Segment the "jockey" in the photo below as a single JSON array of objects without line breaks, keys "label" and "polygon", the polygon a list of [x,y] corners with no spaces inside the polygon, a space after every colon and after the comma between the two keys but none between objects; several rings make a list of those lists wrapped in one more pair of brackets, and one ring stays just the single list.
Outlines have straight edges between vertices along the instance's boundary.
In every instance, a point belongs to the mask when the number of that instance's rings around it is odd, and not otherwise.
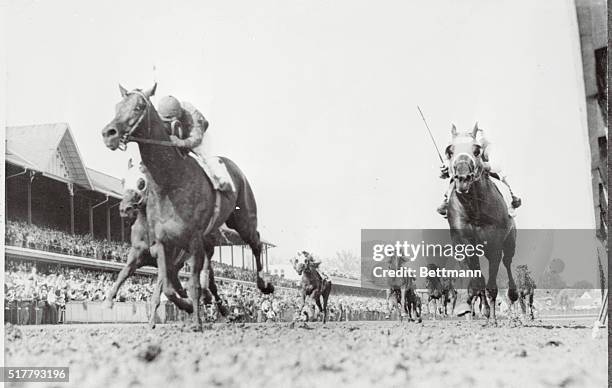
[{"label": "jockey", "polygon": [[[511,207],[515,209],[521,206],[522,201],[519,197],[515,196],[508,182],[507,177],[499,165],[490,161],[491,148],[491,144],[484,135],[484,131],[479,127],[476,134],[476,141],[481,145],[482,149],[481,153],[484,169],[495,176],[508,187],[508,188],[512,197]],[[442,204],[438,207],[437,212],[443,216],[447,216],[448,200],[454,187],[452,178],[449,187],[444,196]],[[451,155],[447,152],[445,153],[446,159],[445,164],[440,167],[441,172],[440,177],[442,179],[450,178],[449,168]]]},{"label": "jockey", "polygon": [[321,263],[321,261],[314,258],[315,257],[306,251],[302,251],[302,254],[305,256],[306,260],[307,263],[311,264],[313,268],[318,269]]},{"label": "jockey", "polygon": [[[220,163],[207,160],[211,156],[203,148],[203,138],[209,124],[201,112],[196,109],[193,105],[187,102],[181,102],[176,98],[171,95],[160,98],[157,109],[160,116],[163,121],[170,124],[171,128],[170,140],[176,146],[180,148],[190,150],[197,154],[213,175],[211,178],[219,184],[219,189],[223,191],[232,186],[226,179]],[[185,134],[189,134],[187,138],[182,138]]]}]

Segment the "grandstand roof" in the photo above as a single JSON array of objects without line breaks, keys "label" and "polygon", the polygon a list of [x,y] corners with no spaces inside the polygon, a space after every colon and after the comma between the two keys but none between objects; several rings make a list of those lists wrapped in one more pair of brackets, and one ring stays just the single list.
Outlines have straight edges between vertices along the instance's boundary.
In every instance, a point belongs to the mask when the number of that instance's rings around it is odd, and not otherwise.
[{"label": "grandstand roof", "polygon": [[88,189],[93,189],[93,185],[86,169],[70,128],[66,122],[49,124],[6,127],[6,148],[7,160],[26,168],[37,170],[48,176],[77,184]]},{"label": "grandstand roof", "polygon": [[123,190],[122,181],[119,179],[110,175],[88,168],[87,170],[94,186],[95,190],[117,198],[121,198]]},{"label": "grandstand roof", "polygon": [[52,178],[74,183],[87,189],[97,191],[116,198],[121,198],[122,188],[121,180],[114,177],[86,167],[74,139],[70,126],[66,123],[47,124],[6,127],[6,158],[7,162],[32,170],[39,171]]}]

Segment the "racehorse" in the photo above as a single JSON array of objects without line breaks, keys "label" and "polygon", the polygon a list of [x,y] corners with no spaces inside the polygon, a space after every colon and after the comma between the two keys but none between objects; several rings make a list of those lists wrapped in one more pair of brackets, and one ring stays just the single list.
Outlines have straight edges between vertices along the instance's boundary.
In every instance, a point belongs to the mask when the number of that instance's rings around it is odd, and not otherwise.
[{"label": "racehorse", "polygon": [[[107,294],[105,301],[106,306],[111,307],[119,289],[128,277],[132,276],[136,270],[144,266],[150,266],[157,267],[157,261],[150,255],[149,247],[150,247],[145,206],[147,194],[147,188],[146,177],[143,171],[144,166],[135,167],[130,159],[128,165],[128,180],[124,179],[124,192],[119,206],[120,214],[123,218],[134,219],[131,229],[131,245],[126,264],[119,273],[115,282]],[[172,255],[174,259],[172,261],[173,269],[169,271],[170,279],[181,297],[186,298],[188,293],[183,289],[178,277],[178,272],[183,266],[188,256],[181,250],[175,249]],[[151,301],[151,313],[149,323],[151,328],[155,328],[155,318],[156,312],[161,302],[160,298],[162,290],[161,277],[158,277]],[[214,271],[209,271],[209,283],[210,291],[215,300],[220,313],[225,317],[229,314],[223,303],[218,293],[214,277]],[[211,258],[214,252],[214,243],[207,238],[206,248]],[[208,295],[204,295],[206,301],[210,299]]]},{"label": "racehorse", "polygon": [[314,263],[311,256],[308,252],[302,251],[297,254],[291,261],[292,266],[301,277],[301,289],[302,305],[299,311],[304,311],[306,296],[310,296],[314,300],[317,307],[323,315],[323,323],[326,323],[328,312],[328,299],[331,291],[332,283],[329,279],[322,277],[318,270],[318,264]]},{"label": "racehorse", "polygon": [[[274,286],[263,278],[263,268],[261,258],[262,245],[257,228],[257,215],[255,199],[246,177],[232,161],[226,158],[220,158],[226,166],[236,190],[220,192],[216,191],[211,181],[194,158],[184,156],[170,141],[169,134],[170,130],[161,119],[150,101],[155,92],[156,85],[145,91],[138,89],[129,92],[120,85],[122,99],[116,106],[115,117],[101,130],[104,143],[110,150],[125,149],[128,142],[137,142],[148,183],[148,192],[146,204],[148,230],[151,238],[150,254],[156,259],[163,291],[167,298],[183,310],[193,314],[193,322],[196,330],[202,330],[199,316],[200,272],[204,270],[203,288],[209,289],[210,258],[206,251],[204,237],[224,223],[230,228],[234,229],[250,247],[254,255],[257,268],[257,287],[264,293],[273,293]],[[188,252],[192,261],[191,270],[191,299],[179,296],[171,280],[172,262],[172,252],[176,247]]]},{"label": "racehorse", "polygon": [[[496,322],[496,300],[498,292],[496,280],[500,262],[504,262],[509,280],[508,297],[512,304],[519,299],[511,269],[511,265],[516,246],[516,227],[513,219],[509,214],[507,205],[501,193],[489,176],[488,170],[484,167],[481,154],[482,148],[476,139],[478,128],[477,123],[471,132],[459,133],[453,124],[452,129],[452,141],[446,150],[447,156],[450,161],[449,170],[452,181],[453,189],[449,199],[448,216],[451,238],[455,246],[462,244],[482,245],[484,252],[489,264],[488,280],[485,285],[484,276],[469,280],[467,302],[458,313],[459,316],[472,312],[472,299],[477,295],[485,294],[485,316]],[[464,259],[469,269],[480,270],[479,256],[473,255]]]},{"label": "racehorse", "polygon": [[536,286],[535,282],[531,276],[527,265],[520,265],[516,267],[517,273],[517,284],[519,297],[519,301],[523,315],[528,314],[529,319],[534,320],[534,311],[533,303],[535,290]]},{"label": "racehorse", "polygon": [[447,308],[449,303],[451,304],[451,315],[453,315],[455,310],[457,297],[458,293],[453,284],[453,279],[449,277],[450,278],[442,278],[441,281],[443,292],[443,298],[442,302],[445,316],[448,316],[448,312]]},{"label": "racehorse", "polygon": [[[419,323],[423,322],[421,316],[422,314],[422,303],[421,299],[417,294],[415,288],[415,283],[413,278],[410,278],[410,284],[407,289],[406,294],[406,309],[408,314],[408,318],[411,322],[415,320]],[[412,317],[412,312],[415,316],[414,320]]]},{"label": "racehorse", "polygon": [[[393,295],[394,301],[394,306],[400,306],[399,313],[400,311],[400,320],[403,320],[407,313],[406,304],[406,293],[410,283],[410,279],[404,276],[394,277],[388,276],[390,277],[386,277],[387,281],[386,297],[387,305],[387,314],[384,319],[389,319],[392,311],[391,308],[390,299]],[[398,272],[405,268],[404,264],[406,259],[397,255],[391,257],[387,269]]]},{"label": "racehorse", "polygon": [[[438,313],[448,316],[447,304],[451,303],[451,314],[455,313],[454,312],[457,296],[457,292],[454,288],[451,278],[441,278],[434,276],[427,276],[425,280],[428,291],[428,297],[427,306],[430,311],[429,307],[432,301],[434,303],[434,310],[433,317],[435,320],[437,312]],[[434,264],[429,264],[428,267],[430,270],[434,270],[438,267]],[[440,303],[440,307],[438,307],[438,300]]]}]

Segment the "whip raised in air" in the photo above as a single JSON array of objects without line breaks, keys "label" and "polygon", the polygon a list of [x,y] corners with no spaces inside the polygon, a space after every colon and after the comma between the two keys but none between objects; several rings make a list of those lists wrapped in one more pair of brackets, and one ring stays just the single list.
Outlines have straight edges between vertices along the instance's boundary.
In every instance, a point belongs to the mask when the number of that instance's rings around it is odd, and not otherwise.
[{"label": "whip raised in air", "polygon": [[424,116],[419,106],[417,104],[417,108],[425,125],[427,129],[431,139],[435,147],[440,160],[442,164],[444,164],[444,160],[442,157],[436,142],[432,134]]}]

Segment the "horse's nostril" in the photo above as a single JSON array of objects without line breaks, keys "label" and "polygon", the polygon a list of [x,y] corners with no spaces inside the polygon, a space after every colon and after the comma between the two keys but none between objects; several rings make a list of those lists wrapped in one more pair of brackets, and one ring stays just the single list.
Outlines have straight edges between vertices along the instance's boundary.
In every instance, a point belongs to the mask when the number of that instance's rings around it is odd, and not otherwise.
[{"label": "horse's nostril", "polygon": [[115,136],[117,133],[118,132],[114,129],[109,129],[107,132],[107,136]]}]

